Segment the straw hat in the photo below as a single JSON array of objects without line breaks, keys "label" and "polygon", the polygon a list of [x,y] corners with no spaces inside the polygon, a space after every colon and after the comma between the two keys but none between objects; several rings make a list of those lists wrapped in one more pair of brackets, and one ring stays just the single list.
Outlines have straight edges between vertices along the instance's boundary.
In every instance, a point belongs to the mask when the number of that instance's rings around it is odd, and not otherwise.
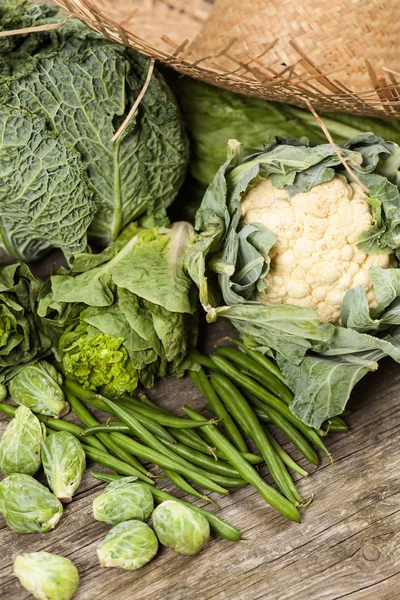
[{"label": "straw hat", "polygon": [[308,101],[318,110],[333,110],[400,119],[400,26],[398,0],[245,0],[215,0],[213,4],[207,0],[55,0],[68,11],[110,38],[155,58],[181,72],[224,88],[250,95],[305,106]]}]

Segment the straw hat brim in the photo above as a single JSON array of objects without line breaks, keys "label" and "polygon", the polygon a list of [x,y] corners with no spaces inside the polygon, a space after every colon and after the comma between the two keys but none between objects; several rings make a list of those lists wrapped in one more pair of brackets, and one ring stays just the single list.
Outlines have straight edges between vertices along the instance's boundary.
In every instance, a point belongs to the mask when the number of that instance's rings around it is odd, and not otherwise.
[{"label": "straw hat brim", "polygon": [[[305,107],[310,104],[318,111],[337,111],[376,117],[400,118],[400,29],[396,0],[387,3],[382,18],[372,10],[379,0],[362,0],[363,11],[359,14],[361,4],[357,0],[336,2],[321,0],[324,11],[333,10],[332,14],[319,13],[314,2],[308,1],[314,14],[303,14],[301,22],[289,11],[299,4],[286,0],[276,4],[262,0],[216,0],[214,6],[207,0],[67,0],[54,0],[69,13],[114,41],[132,48],[156,59],[181,73],[223,88],[244,94]],[[283,15],[277,12],[277,5],[286,11]],[[332,35],[339,27],[340,39]],[[276,12],[271,17],[270,10],[271,5]],[[262,25],[267,16],[265,32]],[[331,19],[336,19],[334,30]],[[307,3],[301,3],[303,12]]]}]

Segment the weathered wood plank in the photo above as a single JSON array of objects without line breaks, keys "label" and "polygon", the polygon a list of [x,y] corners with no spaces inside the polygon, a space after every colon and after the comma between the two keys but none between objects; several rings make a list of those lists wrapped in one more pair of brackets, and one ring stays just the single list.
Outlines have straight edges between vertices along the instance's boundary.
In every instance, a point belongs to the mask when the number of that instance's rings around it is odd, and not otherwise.
[{"label": "weathered wood plank", "polygon": [[[104,487],[86,475],[75,500],[67,508],[58,528],[49,534],[16,535],[0,524],[0,597],[9,600],[27,600],[31,597],[23,591],[12,575],[12,559],[22,551],[48,550],[72,558],[81,573],[81,585],[76,600],[155,600],[186,600],[194,597],[198,600],[254,600],[265,598],[284,600],[337,600],[345,597],[352,600],[391,600],[398,597],[400,578],[400,408],[399,403],[400,371],[396,363],[385,361],[376,374],[367,377],[358,387],[351,404],[353,412],[349,419],[351,430],[350,434],[329,436],[327,443],[335,458],[335,472],[330,472],[329,461],[323,456],[319,469],[298,484],[304,497],[316,494],[310,507],[302,511],[303,521],[300,525],[287,522],[266,505],[252,489],[246,488],[233,493],[229,498],[219,499],[222,516],[240,528],[246,540],[236,544],[216,539],[197,557],[184,557],[163,549],[156,560],[137,572],[99,569],[95,549],[109,527],[93,520],[91,513],[91,498]],[[184,402],[199,408],[203,401],[190,380],[164,381],[151,393],[160,403],[178,409]],[[227,330],[218,326],[213,328],[208,342],[209,348]]]}]

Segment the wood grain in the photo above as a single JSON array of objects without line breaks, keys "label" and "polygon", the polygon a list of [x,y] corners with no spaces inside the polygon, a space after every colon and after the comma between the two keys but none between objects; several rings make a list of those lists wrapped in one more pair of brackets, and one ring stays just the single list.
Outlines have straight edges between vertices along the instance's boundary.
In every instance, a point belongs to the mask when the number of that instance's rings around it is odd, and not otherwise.
[{"label": "wood grain", "polygon": [[[99,568],[96,556],[96,546],[108,530],[108,526],[94,521],[90,510],[93,497],[103,489],[103,485],[91,478],[88,470],[73,503],[67,507],[57,530],[46,534],[17,535],[0,523],[0,599],[5,600],[27,600],[32,597],[22,589],[12,573],[12,563],[17,553],[42,550],[61,554],[73,560],[80,572],[81,584],[75,600],[190,600],[255,600],[259,599],[300,600],[394,600],[399,597],[400,573],[400,411],[399,401],[400,373],[397,363],[383,361],[378,372],[367,376],[357,387],[351,402],[350,434],[328,436],[327,444],[336,459],[333,474],[327,459],[321,456],[321,464],[309,477],[299,481],[299,488],[304,497],[316,494],[312,504],[303,511],[301,525],[288,522],[276,513],[249,487],[235,492],[228,498],[218,498],[221,508],[220,515],[238,527],[246,539],[238,544],[215,538],[202,553],[194,557],[185,557],[163,549],[150,564],[136,572]],[[185,402],[197,408],[203,405],[203,400],[189,379],[163,381],[150,394],[162,404],[177,409]],[[208,328],[207,343],[209,347],[227,332],[227,327],[218,324]],[[294,451],[288,443],[286,449]]]}]

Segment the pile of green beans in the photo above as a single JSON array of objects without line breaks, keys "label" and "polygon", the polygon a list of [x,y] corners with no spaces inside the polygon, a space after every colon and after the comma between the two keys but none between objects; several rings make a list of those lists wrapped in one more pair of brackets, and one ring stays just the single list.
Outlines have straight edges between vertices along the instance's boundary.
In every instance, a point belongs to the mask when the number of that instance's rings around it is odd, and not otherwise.
[{"label": "pile of green beans", "polygon": [[[233,340],[239,348],[223,346],[210,356],[204,356],[196,351],[192,355],[197,364],[190,373],[192,380],[207,400],[207,407],[216,417],[215,421],[207,419],[185,406],[185,411],[190,419],[180,417],[157,405],[145,396],[133,398],[126,395],[117,402],[84,389],[76,382],[67,380],[65,384],[71,407],[85,426],[84,438],[98,439],[116,459],[123,460],[132,469],[141,465],[140,460],[150,461],[161,469],[174,485],[186,493],[211,502],[210,498],[196,488],[225,495],[232,489],[251,484],[267,502],[288,519],[300,521],[298,508],[305,505],[292,477],[291,471],[305,477],[308,473],[280,445],[270,429],[271,425],[279,429],[309,463],[317,465],[319,460],[315,447],[331,457],[321,438],[329,431],[346,431],[347,427],[343,419],[337,417],[320,430],[314,430],[297,419],[288,408],[294,397],[282,373],[273,361],[254,350],[247,348],[241,341]],[[116,420],[101,425],[97,422],[82,402],[88,403],[108,413]],[[277,489],[267,484],[258,473],[255,467],[265,461]],[[99,449],[87,448],[89,455],[104,458]],[[260,453],[255,455],[249,447],[249,442]]]},{"label": "pile of green beans", "polygon": [[[242,471],[244,466],[239,458],[245,456],[246,443],[241,433],[242,431],[251,440],[263,457],[273,479],[284,497],[296,506],[302,506],[302,499],[290,474],[289,469],[304,477],[308,472],[298,465],[283,449],[277,441],[268,427],[272,425],[280,430],[308,462],[314,465],[319,465],[319,458],[313,446],[320,450],[332,460],[331,456],[321,438],[330,431],[343,432],[349,430],[342,417],[335,417],[320,430],[315,430],[306,425],[291,413],[289,405],[293,400],[293,395],[282,373],[272,360],[247,346],[239,340],[232,340],[240,349],[223,345],[212,356],[204,356],[195,350],[192,355],[197,364],[190,374],[193,381],[197,387],[207,399],[209,410],[221,419],[221,425],[225,438],[220,432],[205,425],[200,434],[205,440],[215,445],[217,452],[224,454],[245,480],[252,484],[269,503],[279,510],[274,504],[269,491],[259,489],[259,482],[252,472]],[[186,407],[184,411],[196,421],[205,421],[202,416]]]}]

